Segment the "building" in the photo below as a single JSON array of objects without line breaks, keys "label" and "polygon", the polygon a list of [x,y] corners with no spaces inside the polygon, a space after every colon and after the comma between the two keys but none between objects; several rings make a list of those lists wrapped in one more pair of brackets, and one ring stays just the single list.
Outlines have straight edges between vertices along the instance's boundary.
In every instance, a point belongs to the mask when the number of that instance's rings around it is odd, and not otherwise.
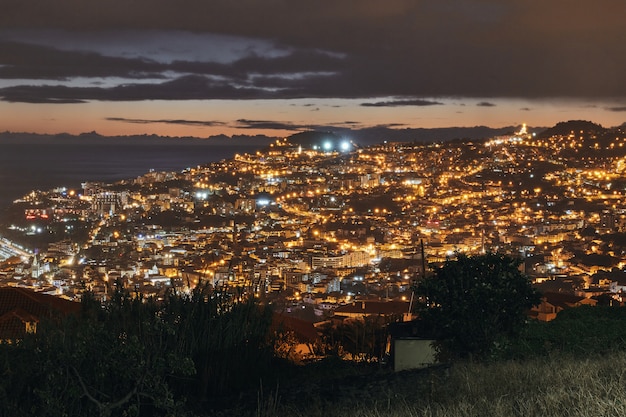
[{"label": "building", "polygon": [[540,304],[531,309],[530,315],[541,321],[550,321],[554,319],[560,311],[562,311],[568,308],[572,308],[584,305],[590,305],[594,306],[597,304],[597,300],[587,297],[564,293],[555,293],[547,292],[544,293]]},{"label": "building", "polygon": [[311,269],[326,268],[344,268],[365,266],[369,263],[370,259],[369,255],[365,252],[361,251],[356,251],[337,256],[312,256],[311,261]]},{"label": "building", "polygon": [[404,316],[409,313],[409,302],[397,301],[375,301],[363,300],[352,302],[352,303],[337,307],[334,311],[334,315],[352,318],[363,318],[369,316]]},{"label": "building", "polygon": [[0,340],[9,341],[23,338],[28,333],[32,333],[36,332],[38,323],[45,319],[53,319],[70,314],[78,313],[81,307],[80,303],[70,301],[54,296],[40,293],[24,288],[5,287],[0,289]]},{"label": "building", "polygon": [[93,197],[91,210],[97,215],[100,216],[112,215],[121,209],[123,204],[122,197],[117,193],[104,192],[97,195]]}]

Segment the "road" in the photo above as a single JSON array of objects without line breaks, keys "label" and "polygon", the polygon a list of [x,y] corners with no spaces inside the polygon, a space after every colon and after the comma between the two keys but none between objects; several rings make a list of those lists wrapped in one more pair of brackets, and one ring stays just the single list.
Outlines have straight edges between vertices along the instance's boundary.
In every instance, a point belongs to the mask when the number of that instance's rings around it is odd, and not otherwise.
[{"label": "road", "polygon": [[0,237],[0,260],[4,260],[9,258],[13,256],[28,257],[33,256],[33,253],[26,249],[18,245],[3,237]]}]

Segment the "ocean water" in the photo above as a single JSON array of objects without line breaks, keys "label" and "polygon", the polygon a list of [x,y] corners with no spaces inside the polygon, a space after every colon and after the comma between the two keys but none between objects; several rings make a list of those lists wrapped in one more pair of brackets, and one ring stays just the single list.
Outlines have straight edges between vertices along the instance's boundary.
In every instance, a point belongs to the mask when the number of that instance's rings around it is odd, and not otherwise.
[{"label": "ocean water", "polygon": [[97,144],[31,143],[4,143],[0,142],[0,211],[16,200],[34,190],[48,190],[58,187],[78,188],[83,181],[113,182],[124,179],[137,177],[152,170],[161,171],[180,171],[187,168],[231,158],[237,153],[254,152],[260,145],[191,145],[161,144],[153,146],[143,144],[116,146]]}]

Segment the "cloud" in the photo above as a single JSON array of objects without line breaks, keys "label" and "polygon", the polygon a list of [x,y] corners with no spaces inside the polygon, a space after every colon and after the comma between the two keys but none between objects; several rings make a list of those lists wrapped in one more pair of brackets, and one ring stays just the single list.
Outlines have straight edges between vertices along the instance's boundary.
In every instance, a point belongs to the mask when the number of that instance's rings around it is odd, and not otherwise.
[{"label": "cloud", "polygon": [[[303,50],[263,57],[255,55],[255,51],[249,51],[245,57],[228,63],[218,62],[176,61],[164,63],[137,58],[128,59],[105,56],[91,52],[67,51],[49,47],[0,41],[0,79],[17,79],[13,84],[0,89],[4,101],[35,103],[73,103],[91,100],[105,100],[110,101],[214,99],[260,99],[318,97],[333,97],[337,82],[334,78],[345,78],[339,73],[346,64],[343,56],[320,50]],[[28,79],[46,81],[27,82]],[[83,82],[70,82],[79,78]]]},{"label": "cloud", "polygon": [[315,126],[308,125],[304,125],[288,122],[284,122],[261,120],[254,120],[240,119],[236,121],[235,126],[239,128],[248,129],[255,129],[278,130],[300,131],[303,130],[312,130]]},{"label": "cloud", "polygon": [[[138,119],[119,117],[108,117],[104,119],[110,121],[137,124],[169,124],[193,126],[214,127],[220,127],[224,126],[245,129],[279,130],[296,131],[323,130],[334,130],[344,128],[360,128],[362,123],[354,121],[341,121],[327,125],[313,124],[300,124],[292,122],[288,122],[265,120],[259,120],[239,119],[233,122],[212,121],[177,119]],[[380,127],[403,126],[400,124],[388,124]]]},{"label": "cloud", "polygon": [[398,100],[378,102],[369,102],[361,103],[361,106],[368,107],[386,107],[409,106],[422,106],[443,105],[443,103],[435,101],[424,100],[420,99],[409,99],[407,100]]},{"label": "cloud", "polygon": [[342,126],[355,127],[361,126],[359,122],[347,121],[335,123],[331,126],[311,124],[301,124],[289,122],[284,122],[268,120],[258,120],[240,119],[230,123],[226,122],[211,120],[197,120],[175,119],[135,119],[123,117],[106,117],[105,120],[113,122],[118,122],[140,124],[147,124],[160,123],[191,126],[201,126],[218,127],[223,126],[234,127],[242,129],[284,130],[293,131],[318,130],[331,130]]},{"label": "cloud", "polygon": [[167,68],[160,64],[141,59],[131,59],[103,56],[97,53],[81,51],[65,51],[50,47],[34,45],[16,42],[0,42],[0,79],[30,79],[65,80],[75,77],[122,77],[132,79],[155,78],[163,78],[161,72]]},{"label": "cloud", "polygon": [[10,95],[4,97],[0,91],[0,96],[3,100],[11,102],[17,102],[35,104],[79,104],[88,102],[85,100],[74,98],[56,98],[46,97],[26,96],[22,96],[16,100],[12,99]]},{"label": "cloud", "polygon": [[155,123],[174,124],[178,125],[199,126],[223,126],[226,124],[224,122],[216,121],[199,121],[195,120],[173,119],[134,119],[118,117],[108,117],[104,120],[110,121],[123,122],[127,123],[140,124],[151,124]]},{"label": "cloud", "polygon": [[292,79],[299,79],[320,74],[332,74],[344,68],[344,59],[322,51],[310,50],[297,50],[280,56],[259,56],[253,51],[247,56],[230,63],[220,63],[212,61],[174,61],[165,68],[178,73],[187,73],[222,76],[228,79],[248,80],[252,77],[260,78],[269,77]]},{"label": "cloud", "polygon": [[188,100],[211,99],[248,99],[269,98],[273,93],[252,87],[241,86],[239,87],[219,82],[206,77],[194,75],[189,75],[158,84],[125,84],[110,88],[96,87],[70,87],[62,85],[45,85],[41,86],[33,85],[0,88],[0,97],[10,102],[47,103],[58,101],[70,101],[74,102],[92,100],[123,101],[152,100]]},{"label": "cloud", "polygon": [[283,130],[294,131],[307,131],[311,130],[334,131],[344,128],[358,128],[363,126],[360,122],[352,121],[342,121],[325,124],[302,124],[290,122],[263,120],[258,120],[240,119],[230,126],[245,129]]},{"label": "cloud", "polygon": [[626,110],[626,106],[620,106],[616,107],[612,107],[606,109],[613,112],[625,112]]},{"label": "cloud", "polygon": [[[0,79],[17,81],[11,87],[29,87],[21,95],[43,102],[63,99],[59,95],[81,100],[153,99],[176,100],[194,96],[190,91],[181,94],[163,84],[191,75],[214,79],[209,92],[203,87],[198,95],[199,99],[215,96],[237,99],[264,98],[352,98],[380,100],[390,96],[398,99],[363,105],[373,107],[424,105],[418,97],[528,98],[589,98],[626,96],[626,54],[622,54],[624,2],[620,0],[601,0],[572,4],[571,0],[553,0],[549,2],[455,0],[452,7],[445,2],[419,2],[408,0],[337,0],[321,8],[306,0],[248,0],[214,1],[190,0],[184,8],[172,1],[150,0],[109,0],[91,8],[75,0],[36,1],[36,7],[30,2],[13,1],[0,16]],[[38,89],[33,80],[73,80],[77,77],[104,78],[118,77],[126,79],[101,90],[89,90],[77,80],[67,91]],[[18,100],[19,93],[8,90],[4,95]],[[49,35],[51,27],[65,34]],[[144,88],[133,84],[151,84]]]},{"label": "cloud", "polygon": [[496,104],[489,102],[483,101],[476,104],[476,105],[480,107],[495,107],[496,105]]},{"label": "cloud", "polygon": [[383,128],[391,129],[396,128],[400,128],[405,127],[408,125],[401,123],[390,123],[386,124],[380,124],[373,126],[372,125],[372,129]]}]

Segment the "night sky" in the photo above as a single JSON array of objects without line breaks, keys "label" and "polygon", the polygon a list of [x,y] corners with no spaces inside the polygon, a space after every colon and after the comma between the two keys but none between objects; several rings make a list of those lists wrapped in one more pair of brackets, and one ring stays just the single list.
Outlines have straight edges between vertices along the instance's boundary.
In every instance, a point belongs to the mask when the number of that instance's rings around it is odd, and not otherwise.
[{"label": "night sky", "polygon": [[149,133],[173,136],[207,136],[220,133],[280,136],[326,126],[359,128],[372,126],[403,127],[489,126],[498,127],[513,125],[548,126],[569,119],[585,119],[611,127],[626,122],[626,2],[622,0],[215,0],[0,0],[0,131],[52,133],[79,133],[95,130],[106,135]]}]

